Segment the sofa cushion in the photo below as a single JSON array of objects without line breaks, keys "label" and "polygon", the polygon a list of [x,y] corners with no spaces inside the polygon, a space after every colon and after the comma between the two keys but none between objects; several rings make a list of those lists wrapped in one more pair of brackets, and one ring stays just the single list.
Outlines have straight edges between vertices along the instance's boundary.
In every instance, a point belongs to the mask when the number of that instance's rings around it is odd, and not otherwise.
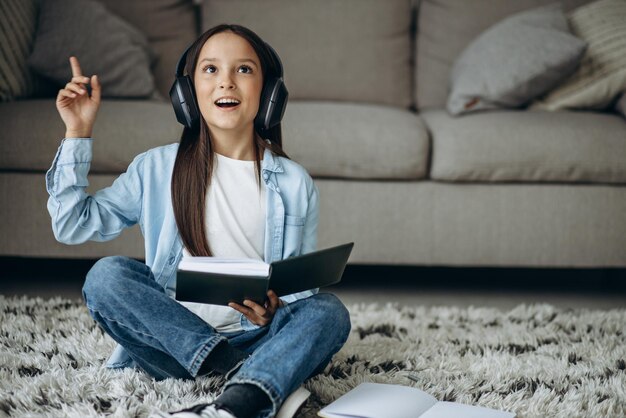
[{"label": "sofa cushion", "polygon": [[587,112],[502,111],[478,113],[456,118],[449,116],[445,110],[429,110],[422,113],[432,136],[432,160],[431,177],[436,180],[453,181],[469,181],[506,182],[511,181],[558,182],[626,183],[626,123],[618,115]]},{"label": "sofa cushion", "polygon": [[[415,94],[419,109],[445,107],[448,89],[450,71],[456,58],[470,42],[486,29],[511,14],[554,2],[554,0],[474,0],[470,1],[456,0],[420,0],[418,16],[416,51],[416,77]],[[561,0],[566,12],[590,0]]]},{"label": "sofa cushion", "polygon": [[515,14],[494,25],[480,35],[465,49],[454,64],[451,74],[451,92],[447,102],[447,110],[453,115],[487,109],[521,107],[553,87],[575,71],[586,48],[586,44],[569,32],[567,20],[559,4],[551,4]]},{"label": "sofa cushion", "polygon": [[[35,71],[57,82],[59,86],[63,86],[73,78],[68,58],[72,55],[76,56],[80,62],[83,74],[89,76],[97,74],[101,83],[103,97],[122,97],[145,98],[152,96],[156,92],[150,64],[155,58],[146,38],[140,31],[110,12],[99,2],[88,0],[56,0],[42,2],[33,49],[28,59],[28,63]],[[66,12],[74,9],[73,13]]]},{"label": "sofa cushion", "polygon": [[420,117],[409,111],[380,105],[352,104],[325,102],[303,102],[293,101],[288,104],[283,122],[283,146],[287,154],[306,168],[311,175],[322,177],[362,178],[381,179],[415,179],[424,178],[426,174],[429,149],[428,133]]},{"label": "sofa cushion", "polygon": [[602,0],[578,8],[570,14],[569,20],[573,33],[589,44],[580,65],[574,74],[562,83],[536,104],[537,108],[551,110],[566,109],[605,109],[611,105],[619,94],[626,90],[626,0]]},{"label": "sofa cushion", "polygon": [[[90,170],[95,173],[118,173],[124,172],[134,156],[150,148],[165,144],[179,141],[182,128],[176,120],[170,104],[153,101],[113,100],[102,100],[94,130],[94,155]],[[16,170],[46,172],[50,166],[65,132],[65,127],[55,107],[54,102],[49,99],[39,99],[0,103],[0,125],[3,133],[0,142],[0,170]]]},{"label": "sofa cushion", "polygon": [[407,107],[412,103],[412,81],[410,36],[411,18],[411,0],[314,0],[208,0],[203,2],[203,30],[222,23],[236,23],[250,28],[275,48],[282,60],[285,74],[284,78],[292,99],[365,102]]},{"label": "sofa cushion", "polygon": [[[283,145],[288,155],[303,165],[313,175],[332,177],[365,178],[425,178],[429,148],[428,134],[421,118],[406,110],[374,105],[291,101],[288,106],[283,121]],[[137,154],[153,147],[179,141],[182,128],[176,121],[170,105],[153,101],[103,100],[94,129],[94,154],[90,170],[94,173],[122,173]],[[0,103],[0,126],[11,135],[4,135],[0,143],[0,170],[17,170],[45,172],[50,166],[63,136],[65,129],[52,102],[48,99]],[[34,145],[38,152],[32,152]],[[38,118],[31,118],[34,113]]]}]

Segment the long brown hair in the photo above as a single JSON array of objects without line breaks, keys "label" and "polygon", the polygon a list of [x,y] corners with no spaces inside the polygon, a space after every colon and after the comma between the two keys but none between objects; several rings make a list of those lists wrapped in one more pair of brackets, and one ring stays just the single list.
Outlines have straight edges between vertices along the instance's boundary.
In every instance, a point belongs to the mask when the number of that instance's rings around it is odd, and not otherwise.
[{"label": "long brown hair", "polygon": [[[198,127],[183,129],[171,179],[171,193],[174,215],[183,243],[192,256],[212,256],[205,229],[205,203],[207,190],[210,185],[214,162],[213,146],[208,127],[202,116]],[[256,52],[262,68],[263,81],[270,76],[277,76],[279,70],[264,42],[256,33],[242,26],[233,24],[221,24],[206,31],[193,43],[186,57],[185,71],[193,81],[200,51],[207,40],[217,33],[229,31],[247,40]],[[281,124],[266,131],[255,132],[254,139],[255,165],[259,187],[261,186],[261,161],[264,149],[268,149],[277,155],[289,158],[282,149]],[[269,139],[271,144],[264,140]]]}]

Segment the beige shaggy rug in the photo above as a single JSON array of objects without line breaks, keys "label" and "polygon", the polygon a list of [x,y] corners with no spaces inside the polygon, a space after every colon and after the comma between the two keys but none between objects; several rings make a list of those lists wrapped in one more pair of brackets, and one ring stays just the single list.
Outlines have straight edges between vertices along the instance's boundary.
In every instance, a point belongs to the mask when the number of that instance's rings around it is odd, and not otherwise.
[{"label": "beige shaggy rug", "polygon": [[[488,308],[420,307],[399,307],[395,305],[350,305],[353,328],[348,341],[323,374],[308,381],[305,386],[313,393],[298,417],[315,417],[318,410],[362,382],[392,383],[416,387],[441,399],[515,412],[518,417],[626,417],[626,309],[603,311],[558,309],[549,305],[521,305],[509,311]],[[206,378],[190,381],[169,379],[159,382],[136,370],[112,371],[102,367],[114,344],[95,324],[80,300],[27,298],[8,298],[0,295],[0,417],[92,417],[96,416],[147,417],[155,409],[171,410],[212,399],[224,382],[219,378]],[[410,373],[417,381],[406,378]]]}]

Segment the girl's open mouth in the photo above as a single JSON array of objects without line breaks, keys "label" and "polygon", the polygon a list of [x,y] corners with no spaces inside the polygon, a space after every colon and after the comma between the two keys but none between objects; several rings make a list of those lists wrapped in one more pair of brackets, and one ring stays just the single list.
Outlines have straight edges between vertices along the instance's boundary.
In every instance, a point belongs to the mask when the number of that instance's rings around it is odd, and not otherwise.
[{"label": "girl's open mouth", "polygon": [[233,99],[230,98],[226,99],[219,99],[215,101],[215,105],[222,110],[232,110],[238,107],[241,102],[237,99]]}]

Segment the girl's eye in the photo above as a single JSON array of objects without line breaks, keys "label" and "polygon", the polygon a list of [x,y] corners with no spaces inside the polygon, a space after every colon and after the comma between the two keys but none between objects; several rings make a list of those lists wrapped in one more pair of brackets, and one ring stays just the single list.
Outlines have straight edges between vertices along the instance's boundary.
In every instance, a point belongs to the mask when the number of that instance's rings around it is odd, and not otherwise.
[{"label": "girl's eye", "polygon": [[213,73],[211,72],[215,72],[210,70],[215,70],[215,67],[212,65],[210,65],[206,67],[202,70],[206,72],[208,69],[209,71],[207,72]]},{"label": "girl's eye", "polygon": [[243,65],[238,68],[240,69],[246,69],[245,73],[247,74],[252,72],[252,71],[251,67],[250,67],[246,65]]}]

